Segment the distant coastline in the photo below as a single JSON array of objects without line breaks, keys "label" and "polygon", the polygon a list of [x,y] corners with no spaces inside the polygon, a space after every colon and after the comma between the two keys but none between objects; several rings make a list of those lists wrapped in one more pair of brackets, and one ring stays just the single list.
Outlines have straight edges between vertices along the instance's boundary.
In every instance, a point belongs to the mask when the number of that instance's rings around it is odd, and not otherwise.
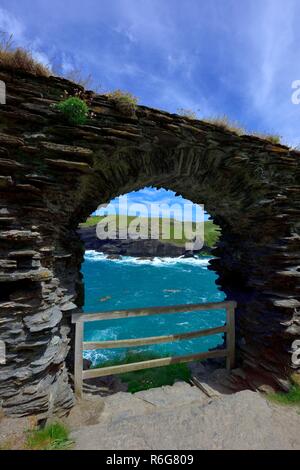
[{"label": "distant coastline", "polygon": [[[111,239],[101,240],[97,238],[96,231],[96,225],[102,218],[95,216],[89,218],[86,223],[82,224],[78,230],[78,233],[85,246],[85,250],[94,250],[113,257],[123,256],[146,257],[168,257],[191,256],[198,254],[210,255],[212,249],[215,245],[219,237],[220,233],[218,226],[214,225],[212,221],[206,221],[204,224],[204,246],[199,250],[191,251],[186,249],[185,245],[186,239],[175,240],[172,236],[172,230],[170,240],[160,239],[139,239],[135,240],[129,239]],[[174,223],[172,220],[172,225],[174,228]],[[175,223],[181,223],[176,220]]]}]

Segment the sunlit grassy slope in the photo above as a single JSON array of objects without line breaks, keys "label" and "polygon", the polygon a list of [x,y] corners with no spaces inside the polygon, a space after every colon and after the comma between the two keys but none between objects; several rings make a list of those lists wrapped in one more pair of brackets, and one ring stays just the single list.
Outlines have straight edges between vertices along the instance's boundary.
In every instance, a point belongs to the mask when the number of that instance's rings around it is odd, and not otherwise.
[{"label": "sunlit grassy slope", "polygon": [[[175,244],[181,245],[192,238],[189,235],[196,229],[196,223],[191,223],[190,226],[185,226],[183,231],[183,222],[173,219],[163,218],[149,219],[140,217],[139,222],[140,220],[140,228],[137,229],[149,234],[148,235],[150,239],[151,234],[155,234],[159,232],[159,239]],[[216,243],[220,235],[220,228],[211,221],[204,221],[204,244],[208,247],[213,247]],[[126,222],[126,216],[121,215],[116,217],[116,226],[118,231],[119,226],[124,227],[133,227],[136,216],[128,216]],[[80,227],[90,227],[94,226],[104,218],[104,216],[90,216],[86,222],[80,225]],[[114,216],[111,215],[107,217],[112,223],[114,220]]]}]

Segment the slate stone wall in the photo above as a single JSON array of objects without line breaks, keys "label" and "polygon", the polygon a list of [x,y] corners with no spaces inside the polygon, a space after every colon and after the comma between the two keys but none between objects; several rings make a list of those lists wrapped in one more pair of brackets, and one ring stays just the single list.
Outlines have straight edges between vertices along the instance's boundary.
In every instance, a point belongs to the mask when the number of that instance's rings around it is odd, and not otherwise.
[{"label": "slate stone wall", "polygon": [[[222,235],[211,266],[219,275],[219,283],[229,299],[237,299],[237,341],[238,359],[242,369],[236,379],[254,388],[268,381],[287,388],[290,374],[297,369],[291,360],[292,342],[300,337],[300,298],[299,173],[300,152],[251,136],[239,136],[210,124],[140,106],[133,118],[123,115],[107,97],[84,91],[72,83],[58,78],[39,78],[0,69],[0,77],[7,85],[7,104],[0,107],[0,339],[5,341],[7,349],[7,363],[0,366],[0,400],[7,413],[19,415],[34,413],[46,416],[52,413],[64,414],[74,401],[71,381],[73,333],[69,317],[83,305],[83,287],[80,269],[84,250],[76,232],[77,228],[98,205],[127,192],[151,185],[172,189],[196,203],[204,203],[206,209],[222,228]],[[94,116],[84,126],[71,126],[51,106],[67,94],[74,95],[79,89],[90,102]]]}]

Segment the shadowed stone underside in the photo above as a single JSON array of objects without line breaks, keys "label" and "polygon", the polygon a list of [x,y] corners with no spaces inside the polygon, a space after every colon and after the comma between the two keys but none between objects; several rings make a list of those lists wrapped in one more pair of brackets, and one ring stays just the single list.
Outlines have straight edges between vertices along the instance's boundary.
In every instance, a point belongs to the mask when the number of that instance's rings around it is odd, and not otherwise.
[{"label": "shadowed stone underside", "polygon": [[[73,83],[57,78],[40,78],[0,70],[0,77],[7,85],[7,104],[0,107],[0,339],[6,342],[7,363],[0,366],[0,401],[6,412],[18,415],[34,413],[46,416],[52,413],[64,414],[74,403],[70,373],[72,369],[72,331],[70,317],[83,306],[83,285],[80,268],[83,257],[83,248],[76,232],[77,228],[99,204],[108,202],[116,196],[147,186],[163,187],[177,192],[196,203],[202,203],[222,230],[222,235],[210,266],[219,274],[218,282],[227,297],[239,302],[236,314],[238,359],[242,368],[239,379],[254,388],[263,383],[276,383],[285,388],[292,372],[297,370],[291,359],[292,342],[300,337],[300,300],[299,171],[300,153],[253,136],[240,136],[207,123],[140,106],[133,117],[122,115],[107,97],[84,91]],[[95,116],[82,126],[71,126],[50,105],[62,100],[65,92],[73,96],[78,89],[89,102]]]}]

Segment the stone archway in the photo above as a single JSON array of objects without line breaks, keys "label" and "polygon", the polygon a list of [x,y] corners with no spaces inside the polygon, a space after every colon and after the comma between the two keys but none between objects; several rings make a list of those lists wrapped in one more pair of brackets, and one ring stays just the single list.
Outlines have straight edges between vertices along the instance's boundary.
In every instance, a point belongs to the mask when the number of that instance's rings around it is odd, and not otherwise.
[{"label": "stone archway", "polygon": [[7,85],[7,105],[0,108],[0,243],[0,339],[6,342],[7,362],[0,369],[0,399],[7,412],[17,414],[38,413],[42,416],[51,412],[62,413],[73,404],[73,395],[65,361],[70,347],[70,315],[83,305],[82,282],[80,272],[83,249],[76,232],[77,227],[100,203],[107,202],[115,196],[149,185],[171,189],[196,203],[205,203],[206,208],[223,230],[212,266],[218,273],[220,286],[229,298],[237,300],[237,347],[244,380],[254,387],[265,381],[274,381],[284,387],[296,366],[291,359],[292,342],[300,336],[299,262],[300,258],[299,214],[299,171],[300,153],[253,136],[239,136],[213,125],[140,106],[134,118],[122,115],[106,97],[84,91],[85,96],[91,100],[94,117],[86,126],[71,127],[49,106],[54,102],[59,101],[65,90],[72,96],[78,88],[73,83],[57,78],[41,78],[0,70],[0,77]]}]

